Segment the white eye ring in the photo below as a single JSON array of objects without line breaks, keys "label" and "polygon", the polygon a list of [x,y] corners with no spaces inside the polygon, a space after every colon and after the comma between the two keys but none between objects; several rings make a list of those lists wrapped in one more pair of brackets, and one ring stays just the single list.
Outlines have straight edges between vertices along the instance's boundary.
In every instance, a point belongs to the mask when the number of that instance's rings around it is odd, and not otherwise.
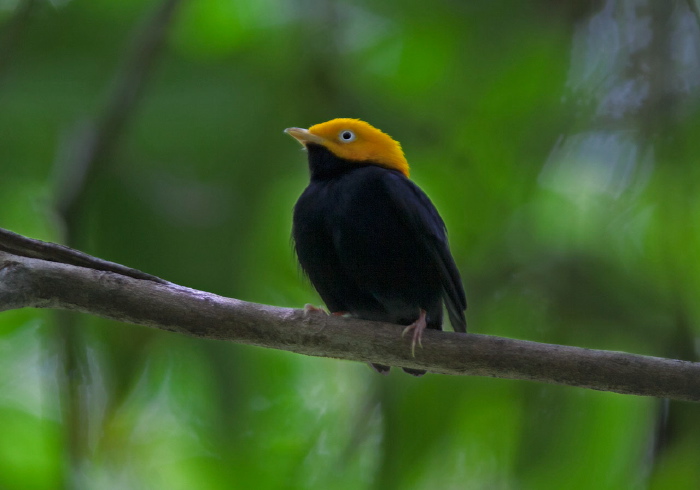
[{"label": "white eye ring", "polygon": [[339,134],[339,140],[344,143],[353,142],[356,138],[356,134],[349,130],[342,130]]}]

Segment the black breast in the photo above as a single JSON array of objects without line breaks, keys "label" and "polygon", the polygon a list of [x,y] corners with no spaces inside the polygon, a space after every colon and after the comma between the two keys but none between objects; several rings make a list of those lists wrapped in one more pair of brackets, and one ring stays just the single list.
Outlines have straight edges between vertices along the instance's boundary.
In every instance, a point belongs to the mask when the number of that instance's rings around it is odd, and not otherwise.
[{"label": "black breast", "polygon": [[421,308],[427,310],[429,327],[440,328],[442,321],[442,291],[440,273],[432,262],[431,251],[426,249],[425,243],[407,223],[407,219],[386,190],[387,171],[405,179],[399,172],[374,165],[349,162],[336,157],[323,147],[309,144],[310,183],[294,207],[293,237],[300,264],[330,310],[350,312],[362,318],[385,321],[407,325],[416,320]]}]

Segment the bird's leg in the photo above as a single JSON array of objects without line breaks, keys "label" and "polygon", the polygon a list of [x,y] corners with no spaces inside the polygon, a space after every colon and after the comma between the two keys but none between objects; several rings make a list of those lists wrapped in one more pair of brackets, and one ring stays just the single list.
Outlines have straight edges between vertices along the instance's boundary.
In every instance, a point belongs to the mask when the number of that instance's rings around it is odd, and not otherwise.
[{"label": "bird's leg", "polygon": [[413,333],[411,345],[412,356],[415,357],[415,350],[416,342],[422,349],[422,332],[426,329],[427,325],[426,320],[426,312],[424,309],[420,309],[419,318],[413,323],[405,328],[402,333],[402,337],[409,331],[413,330]]}]

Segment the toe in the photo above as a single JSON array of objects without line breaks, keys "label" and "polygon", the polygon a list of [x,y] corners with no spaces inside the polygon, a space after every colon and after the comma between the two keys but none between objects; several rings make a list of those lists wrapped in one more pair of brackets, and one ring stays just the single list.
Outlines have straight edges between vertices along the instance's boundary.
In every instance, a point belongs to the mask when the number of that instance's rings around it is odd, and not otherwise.
[{"label": "toe", "polygon": [[303,309],[305,315],[320,313],[327,314],[325,310],[322,308],[317,307],[311,304],[306,304]]}]

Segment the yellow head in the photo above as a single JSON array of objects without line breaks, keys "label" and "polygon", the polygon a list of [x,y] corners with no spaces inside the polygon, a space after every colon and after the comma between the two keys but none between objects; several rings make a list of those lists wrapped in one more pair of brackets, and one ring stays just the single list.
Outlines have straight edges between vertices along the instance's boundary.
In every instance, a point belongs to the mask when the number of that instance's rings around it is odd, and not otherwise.
[{"label": "yellow head", "polygon": [[308,130],[300,128],[287,128],[285,131],[305,145],[311,143],[324,146],[337,157],[352,161],[374,163],[393,170],[397,170],[409,177],[409,166],[404,155],[400,144],[382,131],[359,119],[339,118],[330,121],[312,126]]}]

